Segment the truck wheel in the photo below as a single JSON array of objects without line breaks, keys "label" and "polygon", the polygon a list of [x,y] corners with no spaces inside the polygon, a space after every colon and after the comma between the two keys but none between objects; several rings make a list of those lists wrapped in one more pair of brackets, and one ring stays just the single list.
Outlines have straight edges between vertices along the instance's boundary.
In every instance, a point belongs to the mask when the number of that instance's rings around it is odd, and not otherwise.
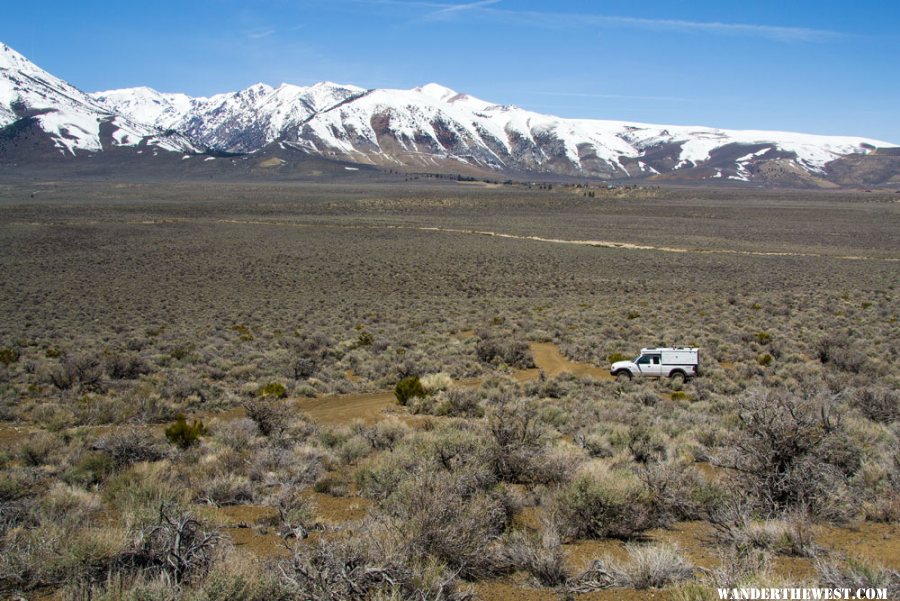
[{"label": "truck wheel", "polygon": [[624,383],[630,381],[632,378],[632,373],[627,370],[621,370],[616,373],[616,378],[619,383]]},{"label": "truck wheel", "polygon": [[675,371],[670,374],[670,380],[672,385],[680,386],[684,384],[686,380],[686,377],[684,373],[680,371]]}]

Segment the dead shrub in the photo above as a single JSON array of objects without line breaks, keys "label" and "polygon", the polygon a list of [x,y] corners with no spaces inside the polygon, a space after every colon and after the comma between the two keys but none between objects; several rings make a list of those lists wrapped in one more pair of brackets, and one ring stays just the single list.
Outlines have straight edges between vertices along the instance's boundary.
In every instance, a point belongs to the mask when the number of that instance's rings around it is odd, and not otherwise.
[{"label": "dead shrub", "polygon": [[855,391],[850,400],[857,409],[870,420],[885,424],[891,424],[896,421],[900,420],[900,392],[886,387],[866,387]]},{"label": "dead shrub", "polygon": [[204,529],[201,523],[189,512],[170,505],[162,504],[156,522],[145,527],[138,531],[130,548],[122,556],[120,560],[130,570],[140,570],[145,574],[161,576],[171,586],[176,586],[182,583],[198,580],[207,574],[214,561],[221,538],[217,533]]},{"label": "dead shrub", "polygon": [[806,507],[812,514],[828,518],[837,518],[851,510],[846,489],[848,477],[858,468],[861,454],[849,438],[833,401],[820,395],[800,397],[785,391],[756,390],[743,395],[738,401],[739,432],[728,455],[719,463],[736,471],[738,485],[757,499],[759,504],[767,511],[781,511],[796,507]]},{"label": "dead shrub", "polygon": [[438,562],[426,560],[409,561],[368,536],[356,541],[345,538],[334,540],[321,539],[314,545],[298,546],[291,562],[283,571],[283,580],[295,597],[305,599],[328,599],[352,601],[368,601],[374,599],[437,599],[449,601],[467,601],[473,597],[468,591],[460,589],[457,575]]}]

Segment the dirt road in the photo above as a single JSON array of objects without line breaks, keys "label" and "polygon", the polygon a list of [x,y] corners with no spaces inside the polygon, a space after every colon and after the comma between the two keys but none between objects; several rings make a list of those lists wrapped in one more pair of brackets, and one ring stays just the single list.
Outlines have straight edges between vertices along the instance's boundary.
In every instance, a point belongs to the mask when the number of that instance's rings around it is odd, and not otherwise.
[{"label": "dirt road", "polygon": [[[351,422],[356,419],[369,422],[378,420],[387,415],[386,410],[397,405],[393,391],[378,391],[380,392],[319,397],[312,399],[302,399],[296,402],[297,408],[321,423],[331,425]],[[613,380],[606,368],[590,364],[570,361],[561,354],[557,345],[550,343],[530,343],[530,347],[536,366],[535,368],[515,371],[512,375],[518,381],[523,382],[537,379],[542,370],[546,377],[554,377],[564,373],[569,373],[579,377],[590,377],[603,380]],[[466,387],[472,387],[480,384],[480,380],[468,380],[455,384]]]}]

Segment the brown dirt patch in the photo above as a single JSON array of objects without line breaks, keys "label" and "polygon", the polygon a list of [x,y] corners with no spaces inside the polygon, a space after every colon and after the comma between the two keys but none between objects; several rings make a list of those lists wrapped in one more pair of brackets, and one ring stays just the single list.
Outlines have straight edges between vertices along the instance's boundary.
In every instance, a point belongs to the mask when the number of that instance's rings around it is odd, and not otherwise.
[{"label": "brown dirt patch", "polygon": [[529,344],[537,369],[543,371],[547,377],[554,377],[563,373],[568,373],[580,377],[591,377],[601,380],[614,380],[607,368],[594,365],[589,363],[575,362],[568,359],[561,354],[557,345],[550,343],[543,343],[533,342]]},{"label": "brown dirt patch", "polygon": [[625,562],[628,556],[624,542],[611,539],[600,539],[598,540],[581,540],[563,545],[566,555],[566,562],[570,570],[574,573],[582,572],[596,559],[608,558],[618,562]]},{"label": "brown dirt patch", "polygon": [[0,424],[0,446],[13,446],[22,442],[34,432],[32,428],[24,426],[16,426],[9,424]]},{"label": "brown dirt patch", "polygon": [[[477,583],[471,585],[478,600],[485,601],[507,601],[511,599],[518,601],[558,601],[564,598],[559,592],[545,588],[533,588],[524,583],[519,583],[512,579],[497,580]],[[665,590],[609,589],[590,593],[573,595],[580,601],[641,601],[645,600],[668,601],[673,597]]]},{"label": "brown dirt patch", "polygon": [[278,510],[273,507],[257,505],[233,505],[228,506],[203,508],[202,512],[209,515],[221,525],[227,527],[246,527],[258,525],[274,525],[278,517]]},{"label": "brown dirt patch", "polygon": [[677,522],[667,529],[654,529],[646,532],[646,537],[653,542],[675,544],[693,564],[700,567],[709,568],[716,567],[719,563],[714,547],[710,541],[714,532],[713,528],[708,522],[695,521],[691,522]]},{"label": "brown dirt patch", "polygon": [[380,392],[318,397],[309,399],[300,399],[295,403],[298,409],[302,411],[318,422],[329,425],[349,423],[356,419],[360,419],[367,422],[376,421],[385,409],[396,406],[396,400],[393,391],[380,391]]},{"label": "brown dirt patch", "polygon": [[865,522],[849,527],[822,526],[815,531],[815,542],[821,546],[849,556],[864,559],[891,569],[900,570],[900,524],[890,524]]},{"label": "brown dirt patch", "polygon": [[272,528],[261,529],[257,528],[247,528],[230,527],[221,529],[231,540],[235,548],[245,551],[261,559],[276,558],[286,558],[291,556],[291,552],[282,539]]},{"label": "brown dirt patch", "polygon": [[371,500],[358,496],[337,497],[307,489],[301,495],[310,500],[315,508],[316,520],[327,525],[336,525],[351,521],[362,519],[373,504]]}]

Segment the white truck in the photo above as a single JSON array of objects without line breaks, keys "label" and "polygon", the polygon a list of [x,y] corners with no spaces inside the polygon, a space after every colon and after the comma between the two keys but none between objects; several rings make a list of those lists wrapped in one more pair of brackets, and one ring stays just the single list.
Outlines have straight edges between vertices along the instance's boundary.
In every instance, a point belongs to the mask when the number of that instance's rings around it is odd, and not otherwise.
[{"label": "white truck", "polygon": [[699,348],[693,347],[667,347],[663,348],[642,348],[639,356],[631,361],[619,361],[612,364],[609,372],[619,380],[629,380],[633,377],[653,377],[658,378],[667,377],[676,382],[682,382],[699,375]]}]

